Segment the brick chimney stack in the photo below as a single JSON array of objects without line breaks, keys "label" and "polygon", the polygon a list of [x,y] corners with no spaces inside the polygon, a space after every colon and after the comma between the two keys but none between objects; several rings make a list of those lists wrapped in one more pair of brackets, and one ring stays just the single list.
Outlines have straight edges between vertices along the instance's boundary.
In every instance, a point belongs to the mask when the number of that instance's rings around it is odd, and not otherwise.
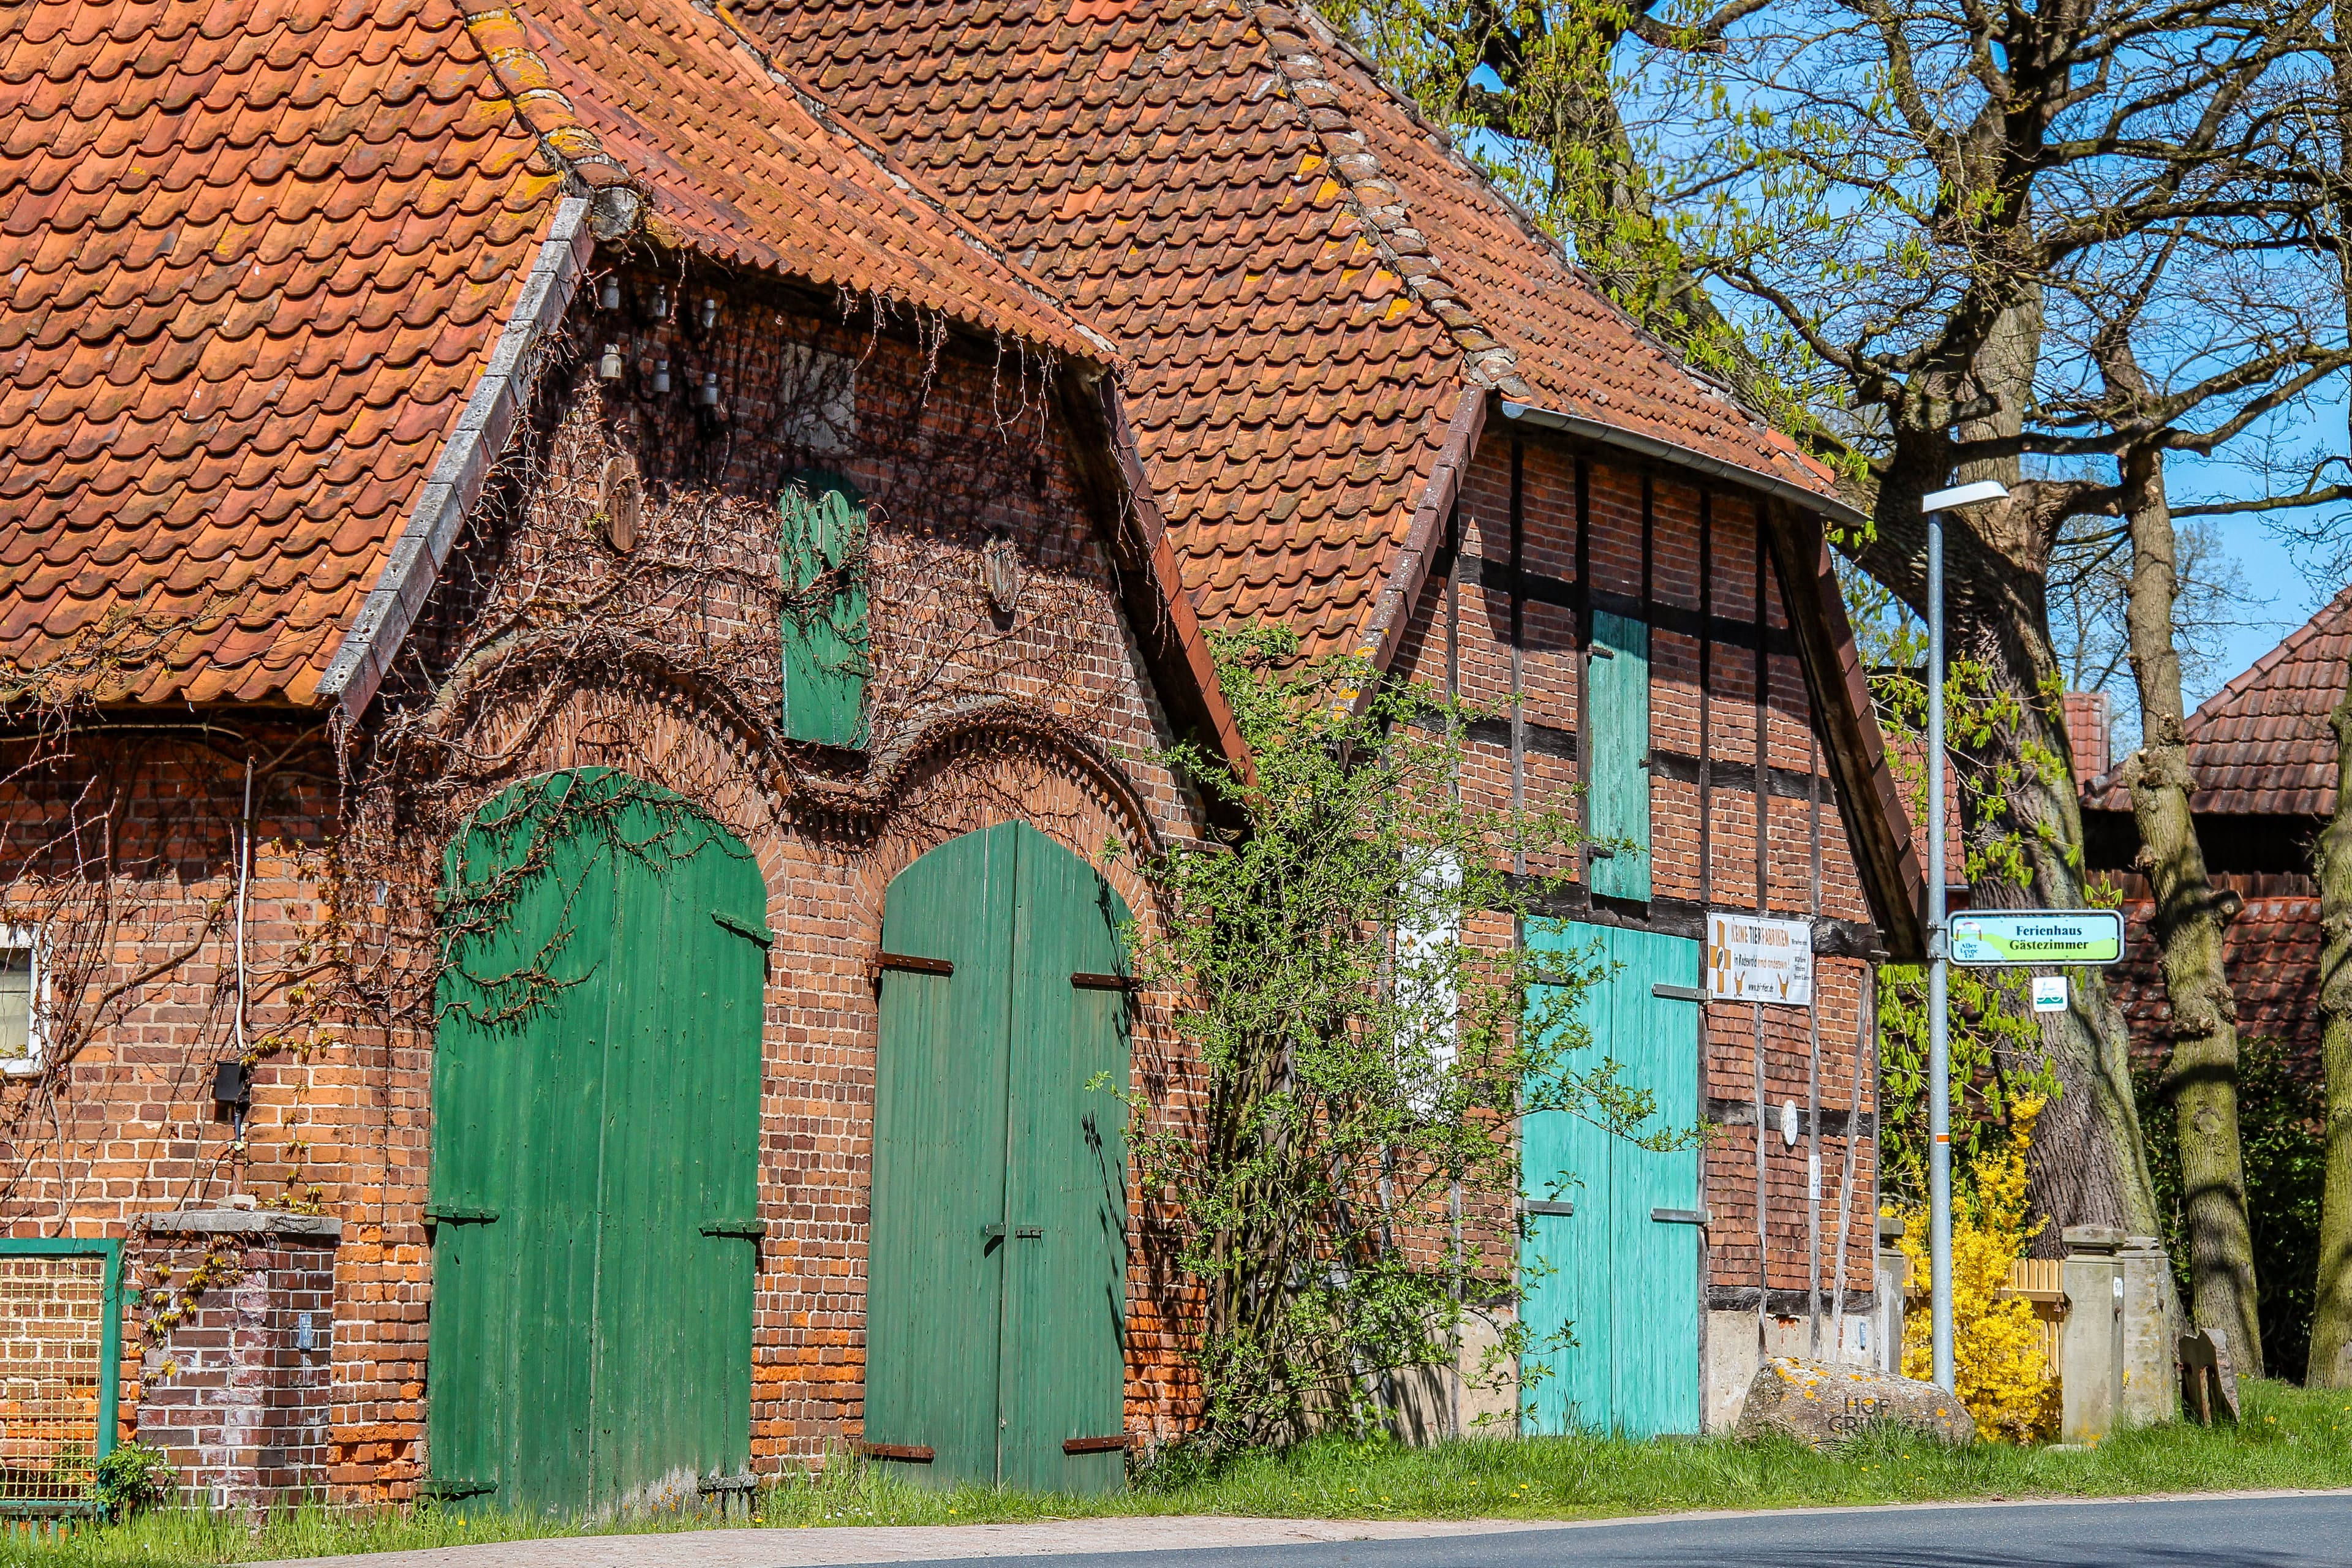
[{"label": "brick chimney stack", "polygon": [[2112,718],[2110,697],[2104,691],[2065,691],[2063,696],[2063,710],[2073,763],[2074,780],[2078,791],[2090,780],[2107,773],[2112,765],[2111,749]]}]

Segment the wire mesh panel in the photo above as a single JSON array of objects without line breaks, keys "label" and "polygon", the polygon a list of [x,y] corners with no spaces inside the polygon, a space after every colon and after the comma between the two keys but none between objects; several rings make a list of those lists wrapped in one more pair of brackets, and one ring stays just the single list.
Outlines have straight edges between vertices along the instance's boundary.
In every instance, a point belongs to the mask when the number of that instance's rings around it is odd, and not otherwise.
[{"label": "wire mesh panel", "polygon": [[112,1447],[114,1363],[118,1341],[112,1309],[118,1253],[113,1243],[0,1241],[0,1513],[78,1507],[89,1500],[96,1460]]}]

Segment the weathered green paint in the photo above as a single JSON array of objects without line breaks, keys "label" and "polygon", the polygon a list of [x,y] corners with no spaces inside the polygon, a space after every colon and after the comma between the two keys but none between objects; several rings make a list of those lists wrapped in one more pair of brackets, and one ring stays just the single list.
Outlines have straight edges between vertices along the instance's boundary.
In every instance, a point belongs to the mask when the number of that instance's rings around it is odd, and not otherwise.
[{"label": "weathered green paint", "polygon": [[1594,612],[1591,656],[1587,662],[1591,688],[1588,707],[1591,742],[1589,797],[1592,837],[1633,842],[1638,853],[1619,847],[1612,856],[1594,859],[1591,879],[1594,893],[1646,902],[1652,896],[1651,847],[1649,627],[1643,622],[1602,611]]},{"label": "weathered green paint", "polygon": [[[1527,1371],[1539,1363],[1550,1375],[1530,1379],[1535,1431],[1614,1430],[1639,1436],[1698,1430],[1701,1416],[1698,1360],[1701,1256],[1698,1226],[1656,1220],[1655,1210],[1695,1211],[1699,1207],[1699,1152],[1648,1152],[1564,1111],[1544,1111],[1521,1119],[1522,1177],[1529,1202],[1569,1201],[1571,1215],[1533,1215],[1522,1250],[1523,1320],[1533,1337]],[[1654,994],[1657,984],[1689,991],[1699,984],[1699,945],[1688,940],[1637,931],[1551,921],[1529,921],[1526,939],[1536,951],[1595,953],[1606,976],[1585,994],[1579,1015],[1591,1033],[1593,1053],[1617,1062],[1622,1081],[1655,1096],[1651,1130],[1681,1131],[1698,1122],[1699,1004]],[[1573,1333],[1572,1347],[1557,1343],[1563,1331]]]},{"label": "weathered green paint", "polygon": [[952,963],[952,976],[886,969],[882,986],[869,1260],[865,1437],[871,1444],[932,1448],[934,1459],[907,1472],[940,1484],[971,1480],[1040,1489],[1098,1493],[1124,1484],[1119,1453],[1066,1455],[1066,1439],[1110,1436],[1123,1430],[1126,1185],[1123,1093],[1129,1082],[1129,1018],[1123,992],[1072,986],[1072,975],[1120,973],[1125,907],[1097,871],[1033,827],[1017,823],[964,836],[924,856],[894,880],[886,898],[884,952]]},{"label": "weathered green paint", "polygon": [[435,1285],[428,1349],[428,1459],[435,1489],[499,1508],[568,1512],[611,1506],[748,1467],[753,1237],[709,1232],[756,1215],[762,951],[766,887],[750,850],[683,802],[620,773],[583,769],[518,784],[486,806],[449,856],[446,961],[437,996],[432,1183]]},{"label": "weathered green paint", "polygon": [[828,474],[797,475],[780,495],[780,561],[786,602],[782,628],[785,733],[793,738],[844,747],[863,747],[866,738],[865,693],[870,658],[867,594],[861,567],[868,540],[865,508],[846,482]]}]

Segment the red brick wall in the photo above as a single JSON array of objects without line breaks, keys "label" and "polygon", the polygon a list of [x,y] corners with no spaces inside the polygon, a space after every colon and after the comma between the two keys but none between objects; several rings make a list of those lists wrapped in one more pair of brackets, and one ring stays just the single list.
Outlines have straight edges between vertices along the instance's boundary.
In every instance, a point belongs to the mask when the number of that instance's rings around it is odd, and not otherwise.
[{"label": "red brick wall", "polygon": [[232,1276],[190,1300],[183,1318],[148,1338],[140,1362],[142,1390],[136,1416],[139,1436],[173,1458],[191,1501],[217,1508],[266,1508],[292,1499],[325,1496],[331,1458],[331,1365],[336,1304],[334,1241],[260,1234],[157,1237],[146,1277],[165,1290],[213,1258]]},{"label": "red brick wall", "polygon": [[[1135,850],[1196,832],[1196,801],[1155,756],[1171,736],[1130,634],[1043,373],[1034,363],[828,322],[805,297],[728,278],[719,326],[599,314],[584,287],[572,325],[584,359],[558,347],[533,430],[514,446],[371,721],[339,751],[314,717],[221,712],[131,735],[99,728],[18,736],[0,763],[0,921],[53,931],[58,1040],[48,1072],[0,1084],[0,1223],[12,1234],[131,1235],[128,1268],[151,1274],[167,1248],[142,1237],[142,1216],[244,1192],[340,1217],[323,1474],[337,1498],[402,1500],[423,1475],[423,1373],[431,1270],[422,1215],[429,1155],[431,901],[442,845],[472,809],[510,783],[570,764],[619,766],[686,795],[752,846],[769,882],[772,949],[766,1006],[753,1425],[755,1468],[813,1460],[858,1433],[876,1004],[868,970],[890,877],[955,833],[1023,816],[1101,868],[1145,921],[1153,900],[1113,841]],[[780,707],[775,493],[784,474],[816,464],[845,472],[873,506],[873,745],[863,757],[783,744],[765,724]],[[261,1257],[236,1286],[205,1293],[149,1345],[150,1302],[126,1323],[124,1425],[208,1456],[226,1442],[190,1391],[246,1374],[214,1363],[212,1336],[248,1332],[254,1289],[312,1288]],[[1129,1425],[1167,1431],[1189,1408],[1178,1309],[1155,1232],[1137,1224]],[[236,1053],[236,852],[248,758],[254,759],[253,869],[245,901],[246,1043],[260,1054],[243,1146],[207,1099],[213,1061]],[[810,423],[802,344],[814,340],[855,364],[857,434],[840,450]],[[1154,998],[1142,999],[1135,1081],[1181,1116],[1194,1088]],[[604,475],[617,456],[643,476],[646,514],[633,551],[608,546]],[[1014,542],[1025,581],[1012,617],[992,616],[978,589],[979,549],[993,535]],[[700,411],[687,393],[707,363],[723,374],[724,417]],[[594,355],[617,338],[636,368],[618,385],[593,379]],[[657,350],[673,359],[673,395],[654,395],[646,370]],[[530,662],[530,633],[560,631],[562,658]]]}]

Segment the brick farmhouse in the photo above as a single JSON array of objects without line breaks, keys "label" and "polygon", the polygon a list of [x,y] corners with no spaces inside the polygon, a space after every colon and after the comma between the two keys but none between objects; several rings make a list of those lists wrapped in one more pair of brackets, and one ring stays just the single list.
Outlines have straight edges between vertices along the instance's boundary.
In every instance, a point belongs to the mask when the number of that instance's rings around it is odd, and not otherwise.
[{"label": "brick farmhouse", "polygon": [[[1668,1202],[1593,1168],[1573,1205],[1529,1197],[1526,1243],[1565,1283],[1527,1308],[1579,1325],[1580,1361],[1528,1393],[1527,1429],[1720,1424],[1766,1347],[1871,1357],[1872,965],[1917,955],[1919,876],[1822,538],[1846,513],[1822,470],[1612,310],[1562,253],[1304,10],[1222,5],[699,7],[687,1],[28,3],[0,18],[0,1279],[12,1335],[0,1411],[0,1508],[70,1501],[73,1432],[153,1442],[211,1500],[598,1506],[735,1489],[853,1447],[916,1473],[1079,1489],[1119,1484],[1122,1450],[1180,1434],[1195,1407],[1178,1289],[1126,1171],[1113,1080],[1177,1117],[1199,1086],[1158,997],[1126,987],[1122,931],[1160,918],[1134,855],[1229,828],[1161,758],[1181,739],[1244,763],[1202,630],[1266,619],[1486,706],[1465,785],[1496,802],[1577,801],[1609,855],[1527,941],[1600,942],[1619,963],[1602,1044],[1662,1090],[1662,1114],[1726,1124]],[[1696,988],[1709,910],[1800,921],[1816,972],[1811,1008],[1705,1003]],[[1458,1377],[1430,1418],[1467,1418]]]}]

